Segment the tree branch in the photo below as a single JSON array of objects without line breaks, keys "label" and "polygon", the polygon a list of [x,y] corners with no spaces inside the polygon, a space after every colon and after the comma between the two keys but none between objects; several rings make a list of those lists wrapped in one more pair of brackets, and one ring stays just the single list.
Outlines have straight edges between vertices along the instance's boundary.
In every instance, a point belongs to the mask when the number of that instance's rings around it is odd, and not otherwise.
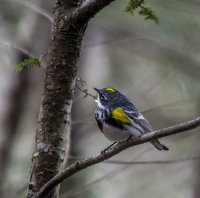
[{"label": "tree branch", "polygon": [[[129,165],[122,165],[122,166],[115,168],[112,170],[108,172],[104,175],[87,183],[79,185],[71,189],[63,194],[61,194],[60,198],[63,198],[76,196],[81,194],[89,189],[90,189],[94,186],[98,184],[102,181],[106,179],[107,180],[115,177],[119,175],[119,174],[123,174],[123,173],[126,169],[127,171],[129,167],[132,167]],[[152,147],[151,149],[146,149],[141,152],[138,153],[132,158],[129,160],[136,160],[137,158],[143,156],[141,155],[155,148]],[[109,161],[107,160],[108,161],[103,161],[105,162]]]},{"label": "tree branch", "polygon": [[39,192],[35,197],[37,198],[41,198],[48,194],[54,187],[60,183],[65,179],[71,176],[81,170],[98,163],[110,158],[115,155],[124,150],[130,147],[140,144],[151,141],[152,140],[182,132],[193,129],[199,126],[200,126],[200,117],[199,117],[195,119],[184,123],[179,124],[166,128],[146,134],[140,137],[140,139],[135,140],[131,142],[126,141],[118,143],[117,145],[111,148],[103,155],[100,153],[93,156],[85,159],[81,161],[78,161],[73,164],[58,174],[43,186]]},{"label": "tree branch", "polygon": [[78,9],[74,14],[74,16],[77,21],[77,23],[86,23],[92,18],[101,10],[105,7],[107,6],[115,0],[86,0]]}]

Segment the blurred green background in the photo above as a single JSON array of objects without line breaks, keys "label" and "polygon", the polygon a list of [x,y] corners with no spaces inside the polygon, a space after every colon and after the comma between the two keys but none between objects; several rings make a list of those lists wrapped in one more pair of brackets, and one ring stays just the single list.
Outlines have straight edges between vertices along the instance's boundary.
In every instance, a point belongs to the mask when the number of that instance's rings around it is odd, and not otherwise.
[{"label": "blurred green background", "polygon": [[[123,11],[128,1],[117,1],[111,4],[99,13],[91,21],[84,37],[78,74],[88,83],[83,89],[88,89],[91,94],[96,95],[94,88],[113,87],[126,95],[138,108],[149,121],[153,129],[159,129],[190,120],[198,116],[200,112],[199,94],[200,86],[200,1],[196,0],[189,1],[171,0],[167,1],[151,0],[146,3],[153,9],[160,20],[160,25],[156,25],[152,20],[145,21],[143,17],[137,15],[137,13],[133,16]],[[1,62],[0,73],[0,184],[0,197],[25,197],[28,182],[32,154],[34,146],[35,134],[45,71],[45,57],[42,68],[31,70],[25,69],[21,72],[13,73],[13,66],[29,56],[38,57],[47,52],[50,33],[53,1],[31,0],[33,1],[0,1],[0,58]],[[101,163],[82,171],[66,180],[61,186],[60,197],[65,198],[101,198],[118,198],[122,197],[133,198],[137,197],[144,198],[200,198],[200,160],[188,160],[183,162],[161,164],[125,165],[106,163]],[[96,105],[91,97],[83,98],[84,94],[76,89],[72,112],[72,119],[70,145],[70,154],[67,166],[75,161],[75,156],[82,158],[97,154],[110,144],[94,123],[94,113]],[[199,128],[187,132],[163,138],[162,142],[171,149],[167,152],[159,152],[148,143],[133,147],[115,156],[112,160],[129,161],[177,160],[181,158],[200,157],[199,134]]]}]

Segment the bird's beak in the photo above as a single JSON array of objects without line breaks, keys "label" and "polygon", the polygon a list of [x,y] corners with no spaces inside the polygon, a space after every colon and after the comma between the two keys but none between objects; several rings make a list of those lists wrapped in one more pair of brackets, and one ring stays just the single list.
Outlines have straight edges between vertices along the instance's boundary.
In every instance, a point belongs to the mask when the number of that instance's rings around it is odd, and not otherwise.
[{"label": "bird's beak", "polygon": [[96,88],[94,88],[99,94],[100,92],[100,90]]}]

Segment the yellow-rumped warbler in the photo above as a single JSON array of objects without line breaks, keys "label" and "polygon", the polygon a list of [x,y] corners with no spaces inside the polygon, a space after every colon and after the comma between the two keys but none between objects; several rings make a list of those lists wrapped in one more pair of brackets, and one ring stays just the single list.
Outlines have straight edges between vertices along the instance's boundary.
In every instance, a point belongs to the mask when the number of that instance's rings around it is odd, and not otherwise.
[{"label": "yellow-rumped warbler", "polygon": [[[153,131],[147,120],[145,119],[132,102],[125,96],[118,91],[112,88],[106,88],[100,89],[94,88],[98,93],[97,108],[95,111],[95,120],[98,126],[108,140],[114,141],[114,143],[123,141],[129,138],[129,137],[138,138],[144,134],[148,133]],[[152,140],[150,143],[156,148],[161,151],[164,150],[166,151],[169,150],[167,147],[157,140]]]}]

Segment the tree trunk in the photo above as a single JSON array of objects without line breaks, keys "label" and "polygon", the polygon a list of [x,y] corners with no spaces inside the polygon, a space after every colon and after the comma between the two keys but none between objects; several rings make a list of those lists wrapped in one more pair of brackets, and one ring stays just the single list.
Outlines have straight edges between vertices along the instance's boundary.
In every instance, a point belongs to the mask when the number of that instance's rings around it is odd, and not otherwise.
[{"label": "tree trunk", "polygon": [[[50,44],[47,59],[46,75],[44,81],[43,93],[42,98],[36,134],[35,147],[32,159],[32,163],[30,183],[29,184],[27,198],[33,197],[38,192],[40,188],[59,172],[64,158],[65,144],[65,138],[70,122],[71,107],[74,94],[74,89],[80,53],[81,44],[84,32],[87,26],[87,23],[74,25],[72,14],[77,5],[77,1],[63,1],[57,0],[54,6],[54,20],[50,40]],[[53,190],[46,197],[57,197],[59,187]],[[76,2],[76,5],[73,3]]]}]

